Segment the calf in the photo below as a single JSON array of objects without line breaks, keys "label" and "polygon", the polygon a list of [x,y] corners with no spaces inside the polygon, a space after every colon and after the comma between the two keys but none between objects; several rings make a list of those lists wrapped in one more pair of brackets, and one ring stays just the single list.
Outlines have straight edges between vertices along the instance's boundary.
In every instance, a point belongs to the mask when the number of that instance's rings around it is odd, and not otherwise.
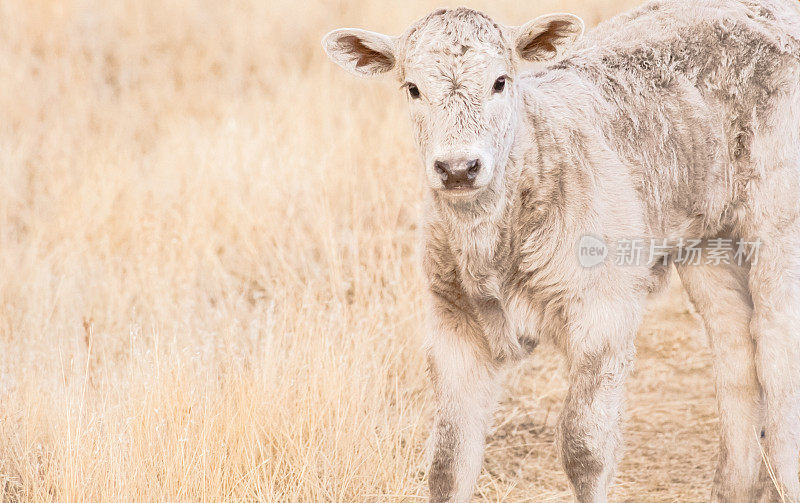
[{"label": "calf", "polygon": [[[583,37],[584,22],[570,14],[545,15],[518,27],[505,27],[470,9],[436,10],[397,38],[355,29],[334,30],[325,37],[323,47],[335,62],[356,75],[394,74],[407,96],[414,134],[428,183],[424,264],[430,293],[429,366],[438,404],[429,481],[431,501],[468,501],[473,493],[503,372],[543,340],[556,345],[565,355],[570,385],[558,427],[558,449],[578,502],[605,502],[619,456],[625,382],[633,364],[634,342],[647,294],[665,283],[672,262],[704,321],[712,347],[720,422],[720,451],[711,500],[732,502],[799,500],[798,457],[800,446],[800,18],[797,0],[660,0],[603,23]],[[690,247],[713,256],[686,260]],[[640,239],[647,243],[633,256],[623,254]],[[542,63],[538,71],[525,70],[526,63]]]}]

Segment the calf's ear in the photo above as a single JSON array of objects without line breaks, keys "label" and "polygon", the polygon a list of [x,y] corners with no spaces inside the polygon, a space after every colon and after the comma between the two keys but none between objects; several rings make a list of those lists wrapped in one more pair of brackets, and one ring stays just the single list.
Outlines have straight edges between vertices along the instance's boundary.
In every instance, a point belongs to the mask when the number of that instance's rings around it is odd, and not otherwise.
[{"label": "calf's ear", "polygon": [[518,56],[527,61],[534,62],[544,62],[556,59],[564,55],[584,32],[584,23],[580,17],[570,14],[549,14],[537,18],[521,26],[515,28],[513,39],[514,49]]},{"label": "calf's ear", "polygon": [[357,29],[349,29],[345,28],[332,31],[323,37],[322,44],[324,49],[330,59],[354,75],[365,77],[372,77],[389,71],[395,66],[396,60],[395,52],[396,46],[394,39],[388,36],[373,32]]}]

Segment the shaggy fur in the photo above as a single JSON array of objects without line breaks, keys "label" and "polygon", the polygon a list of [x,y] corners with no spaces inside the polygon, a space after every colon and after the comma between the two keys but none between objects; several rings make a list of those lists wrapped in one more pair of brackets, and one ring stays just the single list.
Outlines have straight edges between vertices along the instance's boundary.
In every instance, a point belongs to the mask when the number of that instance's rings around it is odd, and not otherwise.
[{"label": "shaggy fur", "polygon": [[[331,58],[354,74],[373,75],[386,71],[387,61],[401,82],[420,91],[409,99],[414,133],[430,186],[427,209],[424,266],[430,285],[429,365],[439,404],[430,481],[432,501],[469,501],[481,466],[485,440],[503,371],[542,340],[557,345],[565,356],[571,384],[559,424],[559,450],[578,502],[605,501],[619,455],[625,380],[632,367],[635,337],[647,294],[663,284],[669,270],[662,264],[681,252],[682,238],[760,240],[758,259],[738,265],[682,265],[677,270],[705,323],[715,359],[716,389],[721,417],[720,454],[711,499],[722,502],[800,500],[797,457],[800,450],[800,165],[800,7],[795,0],[661,0],[602,24],[579,40],[583,22],[571,15],[544,16],[516,29],[499,26],[483,14],[467,9],[435,11],[396,38],[358,30],[336,30],[323,41]],[[621,240],[653,236],[667,239],[668,248],[636,265],[617,265],[612,259],[592,268],[580,267],[575,246],[588,233],[611,245]],[[455,155],[476,156],[482,163],[475,190],[465,194],[445,190],[432,165],[439,157]],[[525,61],[550,61],[550,66],[536,74],[521,70]],[[505,74],[508,83],[502,92],[492,92],[492,82]],[[762,466],[761,448],[770,467]]]}]

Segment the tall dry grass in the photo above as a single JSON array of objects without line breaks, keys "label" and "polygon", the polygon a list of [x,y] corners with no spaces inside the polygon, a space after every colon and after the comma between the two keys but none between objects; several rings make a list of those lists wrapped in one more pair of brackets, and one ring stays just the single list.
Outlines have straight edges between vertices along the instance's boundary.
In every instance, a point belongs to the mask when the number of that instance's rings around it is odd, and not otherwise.
[{"label": "tall dry grass", "polygon": [[[77,0],[8,0],[0,2],[0,499],[4,501],[414,501],[425,494],[423,447],[432,410],[421,349],[422,286],[414,250],[422,189],[401,96],[395,85],[358,82],[326,61],[318,42],[327,29],[354,25],[395,34],[441,2],[424,0],[379,4],[362,0],[319,1]],[[544,12],[571,10],[593,23],[637,2],[632,1],[498,2],[471,2],[506,23],[520,23]],[[510,498],[517,482],[484,474],[479,491],[487,499]]]}]

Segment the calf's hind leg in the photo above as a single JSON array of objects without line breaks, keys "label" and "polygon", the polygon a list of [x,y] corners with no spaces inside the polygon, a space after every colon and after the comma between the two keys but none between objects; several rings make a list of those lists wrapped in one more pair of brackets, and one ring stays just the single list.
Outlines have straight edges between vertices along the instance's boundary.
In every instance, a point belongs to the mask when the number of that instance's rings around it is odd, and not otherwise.
[{"label": "calf's hind leg", "polygon": [[712,491],[711,502],[749,503],[755,499],[761,458],[759,444],[761,428],[761,389],[755,367],[755,344],[749,331],[753,307],[748,285],[748,269],[742,266],[722,264],[718,266],[677,266],[678,272],[693,304],[703,319],[712,351],[717,402],[720,414],[719,455]]},{"label": "calf's hind leg", "polygon": [[800,447],[800,218],[793,223],[762,234],[757,261],[752,264],[749,281],[754,303],[754,312],[750,330],[756,342],[756,361],[759,380],[764,391],[765,407],[765,420],[763,446],[768,464],[767,475],[762,477],[765,486],[762,501],[775,501],[800,502],[800,485],[798,478]]}]

